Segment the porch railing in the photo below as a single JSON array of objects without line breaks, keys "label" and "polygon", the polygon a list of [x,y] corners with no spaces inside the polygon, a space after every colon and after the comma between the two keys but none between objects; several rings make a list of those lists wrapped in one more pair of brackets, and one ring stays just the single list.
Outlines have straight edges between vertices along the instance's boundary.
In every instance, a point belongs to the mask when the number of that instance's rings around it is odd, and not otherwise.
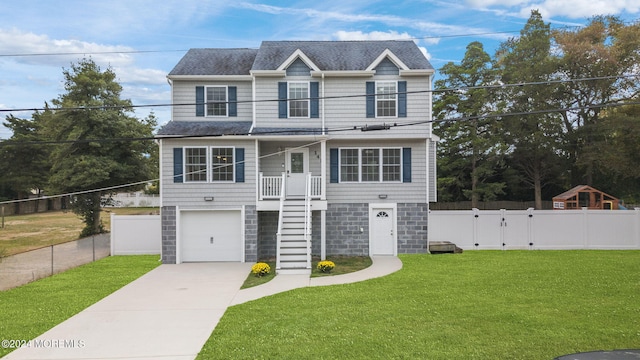
[{"label": "porch railing", "polygon": [[[286,189],[286,173],[278,176],[265,176],[260,172],[259,177],[260,184],[259,187],[259,200],[280,199],[283,191]],[[310,176],[310,183],[308,183],[309,188],[308,194],[311,199],[323,199],[322,188],[322,176]]]},{"label": "porch railing", "polygon": [[279,176],[265,176],[261,172],[259,176],[260,180],[260,191],[259,198],[260,200],[269,199],[280,199],[282,190],[284,189],[284,174]]}]

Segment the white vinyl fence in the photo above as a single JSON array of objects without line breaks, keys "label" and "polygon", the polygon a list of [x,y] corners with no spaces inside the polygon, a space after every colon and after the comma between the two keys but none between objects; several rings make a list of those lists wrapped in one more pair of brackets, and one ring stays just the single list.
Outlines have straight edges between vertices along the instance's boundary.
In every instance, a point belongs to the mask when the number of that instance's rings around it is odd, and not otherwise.
[{"label": "white vinyl fence", "polygon": [[538,210],[480,210],[474,209],[462,211],[431,211],[429,215],[428,234],[429,241],[449,241],[466,250],[477,249],[630,249],[640,249],[640,209],[627,211],[623,210]]},{"label": "white vinyl fence", "polygon": [[111,255],[130,255],[161,254],[161,219],[160,215],[116,215],[111,213]]}]

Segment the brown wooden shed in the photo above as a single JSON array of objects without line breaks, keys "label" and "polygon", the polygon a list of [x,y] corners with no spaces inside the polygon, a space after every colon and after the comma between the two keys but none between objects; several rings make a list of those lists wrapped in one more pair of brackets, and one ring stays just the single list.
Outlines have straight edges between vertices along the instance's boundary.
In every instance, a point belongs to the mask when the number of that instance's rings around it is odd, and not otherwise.
[{"label": "brown wooden shed", "polygon": [[553,210],[567,210],[580,209],[584,207],[590,209],[611,210],[615,210],[619,209],[619,199],[605,193],[587,185],[579,185],[557,196],[553,197]]}]

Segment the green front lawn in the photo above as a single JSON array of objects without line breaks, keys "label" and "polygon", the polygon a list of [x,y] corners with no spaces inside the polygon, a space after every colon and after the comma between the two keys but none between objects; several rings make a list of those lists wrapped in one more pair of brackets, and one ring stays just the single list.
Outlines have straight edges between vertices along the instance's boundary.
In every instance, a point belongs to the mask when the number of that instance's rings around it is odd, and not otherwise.
[{"label": "green front lawn", "polygon": [[229,308],[200,353],[199,358],[305,359],[550,359],[568,353],[606,349],[640,348],[640,251],[469,251],[462,254],[430,255],[402,255],[403,270],[388,276],[360,283],[325,287],[310,287],[279,294]]},{"label": "green front lawn", "polygon": [[[29,340],[38,336],[144,274],[151,270],[160,264],[157,254],[148,256],[120,256],[108,257],[31,283],[20,287],[0,292],[0,339],[20,339]],[[0,358],[8,353],[13,349],[0,348]]]}]

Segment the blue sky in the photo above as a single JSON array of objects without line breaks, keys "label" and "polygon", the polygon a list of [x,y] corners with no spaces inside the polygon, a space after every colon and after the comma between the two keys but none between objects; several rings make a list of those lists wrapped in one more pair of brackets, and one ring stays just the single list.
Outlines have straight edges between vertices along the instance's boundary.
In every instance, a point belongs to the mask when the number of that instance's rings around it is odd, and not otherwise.
[{"label": "blue sky", "polygon": [[[553,27],[576,26],[584,25],[589,17],[601,14],[614,14],[630,22],[640,17],[640,0],[464,0],[454,1],[414,0],[379,1],[371,0],[276,1],[164,0],[55,1],[43,0],[3,0],[0,4],[0,109],[40,108],[48,101],[64,93],[62,70],[85,56],[91,56],[103,69],[112,66],[124,90],[122,95],[137,105],[170,103],[170,89],[165,77],[189,48],[257,48],[262,40],[324,40],[415,39],[437,70],[447,62],[460,60],[468,43],[480,40],[491,55],[500,42],[517,35],[529,16],[531,9],[538,9]],[[136,109],[136,115],[141,118],[153,110],[162,124],[170,120],[170,112],[164,107]],[[12,134],[0,125],[0,139],[7,139]],[[19,117],[30,118],[32,111],[12,113]],[[0,112],[3,121],[8,113]]]}]

